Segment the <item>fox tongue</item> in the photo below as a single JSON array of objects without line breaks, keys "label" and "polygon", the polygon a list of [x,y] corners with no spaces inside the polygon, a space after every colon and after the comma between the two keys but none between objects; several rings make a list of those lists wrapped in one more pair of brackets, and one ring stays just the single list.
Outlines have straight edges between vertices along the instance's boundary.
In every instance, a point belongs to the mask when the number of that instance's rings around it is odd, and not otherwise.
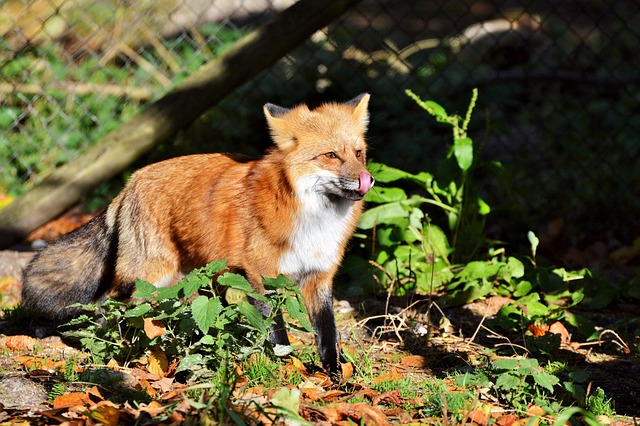
[{"label": "fox tongue", "polygon": [[361,172],[359,178],[359,186],[357,191],[362,194],[364,195],[365,194],[371,189],[372,185],[372,178],[370,174],[366,172]]}]

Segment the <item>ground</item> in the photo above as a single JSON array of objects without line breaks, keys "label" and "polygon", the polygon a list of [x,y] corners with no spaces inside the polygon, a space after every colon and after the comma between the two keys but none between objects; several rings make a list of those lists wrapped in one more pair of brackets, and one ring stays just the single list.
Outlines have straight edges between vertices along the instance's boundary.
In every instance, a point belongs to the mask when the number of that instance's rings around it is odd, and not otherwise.
[{"label": "ground", "polygon": [[[371,297],[366,300],[336,301],[336,314],[346,350],[355,352],[364,348],[375,366],[376,375],[385,379],[411,374],[412,379],[420,381],[430,377],[445,378],[452,372],[470,369],[481,357],[496,356],[491,350],[501,345],[517,347],[521,343],[497,334],[481,325],[509,299],[496,297],[440,312],[434,308],[429,313],[427,300],[399,298]],[[65,389],[70,404],[64,405],[64,399],[52,404],[52,393],[55,382],[52,371],[64,364],[64,360],[80,354],[77,348],[62,340],[51,327],[41,322],[5,320],[0,310],[0,423],[19,420],[57,423],[65,419],[60,413],[69,413],[72,407],[94,404],[91,413],[99,418],[110,410],[119,412],[120,419],[140,419],[140,409],[153,418],[152,412],[162,412],[162,406],[145,405],[135,408],[121,402],[115,405],[102,396],[100,388]],[[566,341],[557,357],[588,372],[590,389],[602,388],[614,402],[618,414],[637,418],[640,414],[640,358],[625,347],[625,339],[612,332],[611,338],[600,344]],[[350,389],[329,387],[321,383],[315,390],[305,390],[300,411],[304,417],[320,424],[339,424],[340,415],[349,418],[349,410],[355,410],[369,422],[385,419],[391,423],[405,423],[417,420],[415,411],[389,408],[407,402],[398,391],[374,391],[367,387],[355,384]],[[0,288],[4,304],[19,300],[20,272],[32,256],[30,252],[4,251],[0,253]],[[151,374],[145,369],[131,368],[124,371],[103,373],[123,375],[121,382],[139,388],[141,383],[151,384],[148,390],[165,395],[180,389],[178,383]],[[614,310],[596,313],[580,312],[596,323],[608,324],[629,322],[640,316],[640,306],[618,304]],[[496,397],[479,389],[477,397],[487,405]],[[309,380],[322,381],[322,374],[309,372],[302,366]],[[296,338],[307,345],[314,345],[312,336],[304,335]],[[511,424],[521,417],[510,415],[514,418],[503,417],[501,424]],[[313,404],[314,398],[332,402],[331,406]],[[247,392],[237,398],[265,398]],[[346,403],[356,397],[364,398],[368,403]],[[614,421],[615,424],[632,424],[630,418]],[[474,419],[475,424],[487,424],[487,420]]]}]

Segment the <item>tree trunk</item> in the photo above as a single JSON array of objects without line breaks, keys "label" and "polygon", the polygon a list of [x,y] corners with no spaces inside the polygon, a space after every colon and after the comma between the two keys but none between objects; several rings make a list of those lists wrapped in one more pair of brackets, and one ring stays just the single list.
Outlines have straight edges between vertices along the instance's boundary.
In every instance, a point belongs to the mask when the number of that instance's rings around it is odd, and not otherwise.
[{"label": "tree trunk", "polygon": [[229,50],[205,65],[173,90],[132,119],[104,137],[80,156],[54,171],[28,192],[0,211],[0,250],[22,239],[33,230],[67,210],[99,184],[111,178],[125,169],[156,145],[171,138],[181,129],[186,127],[206,110],[221,101],[225,96],[275,62],[318,30],[327,25],[360,0],[334,0],[330,1],[300,0],[272,20],[241,39]]}]

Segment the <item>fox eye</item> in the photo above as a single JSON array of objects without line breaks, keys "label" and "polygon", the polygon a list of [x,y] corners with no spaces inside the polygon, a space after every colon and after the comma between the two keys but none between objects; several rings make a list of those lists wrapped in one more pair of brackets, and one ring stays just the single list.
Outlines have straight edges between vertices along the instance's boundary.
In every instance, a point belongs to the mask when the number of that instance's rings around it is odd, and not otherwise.
[{"label": "fox eye", "polygon": [[334,152],[329,152],[324,154],[327,158],[331,158],[333,159],[338,158],[336,153]]},{"label": "fox eye", "polygon": [[359,158],[362,156],[362,151],[360,150],[356,150],[356,157]]}]

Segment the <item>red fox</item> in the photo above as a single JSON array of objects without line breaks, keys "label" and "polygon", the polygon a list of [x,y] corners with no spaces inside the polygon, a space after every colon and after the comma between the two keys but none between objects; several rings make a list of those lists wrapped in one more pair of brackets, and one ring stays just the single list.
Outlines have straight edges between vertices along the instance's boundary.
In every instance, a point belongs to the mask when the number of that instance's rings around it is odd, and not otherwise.
[{"label": "red fox", "polygon": [[[332,281],[363,208],[363,196],[374,186],[374,179],[366,168],[366,145],[364,136],[368,122],[368,93],[342,104],[328,103],[311,110],[305,104],[289,110],[269,103],[264,106],[264,113],[275,144],[262,159],[247,162],[225,154],[207,154],[179,157],[147,166],[134,173],[129,182],[104,212],[82,227],[64,236],[36,255],[24,272],[22,298],[25,307],[56,320],[79,314],[77,309],[67,308],[70,304],[98,302],[106,297],[124,299],[131,296],[136,278],[142,278],[160,287],[173,284],[183,275],[216,259],[226,259],[229,269],[244,274],[257,292],[264,292],[262,278],[283,274],[299,284],[314,328],[321,362],[330,374],[339,376],[344,359],[338,346],[338,334],[332,308]],[[270,339],[277,344],[289,344],[282,317],[278,317]]]}]

